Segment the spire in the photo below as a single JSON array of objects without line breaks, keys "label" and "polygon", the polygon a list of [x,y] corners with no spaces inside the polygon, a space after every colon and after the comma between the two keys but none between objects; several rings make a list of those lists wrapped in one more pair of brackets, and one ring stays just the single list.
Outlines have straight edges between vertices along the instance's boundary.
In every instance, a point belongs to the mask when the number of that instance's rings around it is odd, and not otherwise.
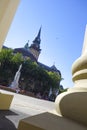
[{"label": "spire", "polygon": [[28,41],[25,45],[24,48],[28,50],[29,50],[29,39]]},{"label": "spire", "polygon": [[41,40],[40,38],[41,34],[41,28],[43,27],[40,27],[39,31],[33,42],[34,43],[40,44]]},{"label": "spire", "polygon": [[37,35],[33,41],[33,42],[29,48],[29,50],[33,55],[36,59],[37,61],[39,56],[39,55],[41,51],[40,46],[41,38],[40,40],[41,30],[41,26]]},{"label": "spire", "polygon": [[40,38],[41,32],[41,28],[43,27],[40,27],[37,37]]}]

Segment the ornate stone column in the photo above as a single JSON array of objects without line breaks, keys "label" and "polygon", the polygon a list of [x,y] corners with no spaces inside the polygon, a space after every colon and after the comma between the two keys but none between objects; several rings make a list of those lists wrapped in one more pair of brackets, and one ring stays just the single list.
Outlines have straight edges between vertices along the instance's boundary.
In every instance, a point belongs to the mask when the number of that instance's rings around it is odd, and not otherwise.
[{"label": "ornate stone column", "polygon": [[61,94],[56,98],[55,105],[57,113],[61,115],[69,118],[79,122],[87,125],[87,26],[86,28],[84,40],[83,48],[81,56],[76,60],[72,66],[72,78],[74,83],[74,87],[69,89],[68,90],[68,91]]},{"label": "ornate stone column", "polygon": [[16,11],[20,0],[0,0],[0,50],[2,46],[6,37],[8,30],[11,24],[11,23]]}]

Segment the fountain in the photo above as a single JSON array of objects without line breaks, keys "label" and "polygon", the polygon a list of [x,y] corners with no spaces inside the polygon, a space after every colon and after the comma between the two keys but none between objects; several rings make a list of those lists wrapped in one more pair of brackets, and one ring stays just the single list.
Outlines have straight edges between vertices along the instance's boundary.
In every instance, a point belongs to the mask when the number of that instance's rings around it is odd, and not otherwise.
[{"label": "fountain", "polygon": [[10,87],[11,88],[17,91],[19,91],[20,90],[18,86],[19,86],[19,80],[21,72],[20,71],[22,67],[22,63],[19,67],[19,68],[15,75],[14,79],[11,84]]}]

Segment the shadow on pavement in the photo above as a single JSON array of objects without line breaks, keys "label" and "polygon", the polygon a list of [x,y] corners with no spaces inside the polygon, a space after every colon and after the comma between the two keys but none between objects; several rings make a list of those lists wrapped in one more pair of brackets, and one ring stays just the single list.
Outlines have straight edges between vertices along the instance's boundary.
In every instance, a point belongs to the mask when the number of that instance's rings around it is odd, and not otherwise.
[{"label": "shadow on pavement", "polygon": [[7,119],[6,116],[11,115],[9,116],[14,115],[18,115],[18,114],[10,110],[0,110],[0,130],[17,130],[14,124],[12,124],[14,123],[10,121],[12,120]]}]

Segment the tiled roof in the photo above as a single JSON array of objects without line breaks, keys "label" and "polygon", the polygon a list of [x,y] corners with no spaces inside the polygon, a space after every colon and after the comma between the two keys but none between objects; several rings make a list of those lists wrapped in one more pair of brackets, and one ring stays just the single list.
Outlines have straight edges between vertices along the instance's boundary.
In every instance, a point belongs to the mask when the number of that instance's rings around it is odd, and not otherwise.
[{"label": "tiled roof", "polygon": [[[56,65],[54,65],[50,67],[42,63],[38,62],[34,56],[32,56],[34,55],[30,53],[29,50],[28,50],[25,48],[16,48],[13,50],[15,54],[16,53],[19,52],[20,53],[25,57],[30,57],[31,60],[37,62],[39,66],[40,66],[48,71],[51,71],[59,73],[60,76],[61,74],[61,72],[54,66]],[[4,46],[2,47],[5,48],[10,49],[8,47]]]},{"label": "tiled roof", "polygon": [[58,72],[59,74],[60,76],[61,74],[61,73],[54,65],[51,67],[48,66],[39,62],[38,61],[38,65],[40,65],[40,66],[48,71]]},{"label": "tiled roof", "polygon": [[14,53],[18,53],[16,52],[22,53],[23,57],[24,56],[30,57],[32,61],[37,61],[35,57],[34,58],[33,54],[30,53],[27,49],[23,48],[16,48],[15,50],[14,48]]}]

